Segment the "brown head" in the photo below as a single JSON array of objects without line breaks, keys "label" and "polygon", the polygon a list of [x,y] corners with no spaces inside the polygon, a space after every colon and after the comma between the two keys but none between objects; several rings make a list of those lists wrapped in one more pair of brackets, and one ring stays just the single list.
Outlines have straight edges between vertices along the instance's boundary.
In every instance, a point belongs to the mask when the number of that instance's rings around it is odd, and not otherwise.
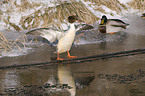
[{"label": "brown head", "polygon": [[80,20],[78,16],[69,16],[68,19],[69,23],[79,22],[83,22],[81,19]]}]

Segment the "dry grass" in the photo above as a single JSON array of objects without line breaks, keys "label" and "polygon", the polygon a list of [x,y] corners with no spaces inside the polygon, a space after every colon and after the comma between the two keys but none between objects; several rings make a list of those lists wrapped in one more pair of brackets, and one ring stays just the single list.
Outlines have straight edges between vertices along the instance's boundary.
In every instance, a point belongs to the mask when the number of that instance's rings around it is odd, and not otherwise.
[{"label": "dry grass", "polygon": [[103,5],[111,9],[112,10],[116,11],[119,15],[122,10],[122,8],[127,9],[127,7],[123,4],[122,4],[117,0],[86,0],[84,1],[89,1],[96,4],[94,5],[99,7],[95,8],[95,10],[105,13],[105,9],[104,11],[101,7],[101,5]]},{"label": "dry grass", "polygon": [[[70,15],[77,15],[83,20],[87,23],[89,24],[93,24],[98,18],[87,9],[83,3],[79,2],[75,2],[69,3],[65,2],[61,3],[55,7],[47,7],[49,8],[45,9],[45,13],[43,15],[41,11],[41,10],[36,11],[35,13],[31,15],[26,17],[22,17],[21,24],[21,26],[25,29],[29,29],[36,28],[40,27],[40,20],[41,21],[45,22],[41,25],[41,27],[55,27],[56,27],[60,29],[62,29],[61,23],[67,23],[66,20],[67,22],[67,17]],[[24,25],[28,24],[27,25],[27,26]]]},{"label": "dry grass", "polygon": [[[7,52],[11,51],[12,52],[13,48],[17,49],[16,48],[21,51],[22,51],[22,50],[18,44],[16,42],[18,41],[12,42],[7,40],[4,35],[0,32],[0,51],[4,51]],[[20,39],[23,40],[25,39]],[[19,42],[20,42],[20,41],[19,40]],[[22,43],[22,42],[21,41],[21,43]]]},{"label": "dry grass", "polygon": [[5,50],[5,52],[10,51],[12,51],[11,44],[10,45],[8,41],[0,31],[0,50]]},{"label": "dry grass", "polygon": [[127,4],[130,5],[131,8],[138,9],[141,11],[144,11],[145,9],[145,1],[143,0],[133,0]]},{"label": "dry grass", "polygon": [[[25,29],[29,29],[41,27],[55,27],[60,29],[64,28],[61,25],[61,23],[67,23],[67,17],[70,15],[77,15],[87,23],[90,24],[94,24],[95,21],[100,19],[97,17],[87,9],[85,5],[80,1],[81,2],[76,2],[75,0],[71,0],[71,3],[63,2],[60,1],[62,0],[57,0],[59,4],[54,7],[51,7],[43,8],[39,10],[35,10],[36,7],[38,7],[42,6],[42,4],[34,2],[32,3],[28,2],[31,0],[24,0],[22,4],[21,2],[21,5],[17,5],[16,1],[14,0],[3,0],[3,3],[11,5],[11,6],[6,5],[7,7],[7,13],[11,14],[11,12],[15,11],[15,8],[16,6],[17,7],[17,9],[16,11],[22,13],[29,9],[34,9],[35,11],[35,12],[27,16],[22,16],[22,17],[19,24],[21,25],[19,26],[9,21],[10,17],[9,15],[7,19],[6,17],[4,20],[4,22],[12,27],[16,30],[19,31]],[[105,14],[107,12],[100,6],[103,5],[117,12],[117,14],[121,14],[123,8],[124,9],[128,9],[125,5],[121,3],[117,0],[84,0],[87,1],[92,2],[92,6],[93,5],[95,10],[101,12]],[[145,1],[143,0],[132,0],[132,1],[128,3],[131,9],[132,8],[133,8],[141,10],[145,10],[144,5],[145,5]],[[110,13],[110,15],[115,15],[112,13]],[[45,13],[41,12],[44,11],[45,11]],[[15,7],[13,7],[14,4],[15,6]],[[43,23],[40,22],[43,21]],[[1,10],[0,12],[1,14]],[[0,17],[1,19],[1,15]]]},{"label": "dry grass", "polygon": [[29,42],[28,41],[26,34],[25,34],[18,36],[14,42],[20,44],[24,45],[22,47],[26,48],[24,47],[26,47],[25,43]]},{"label": "dry grass", "polygon": [[[77,2],[73,0],[71,0],[71,3],[63,2],[61,2],[58,0],[59,5],[57,5],[54,7],[48,7],[45,9],[43,9],[37,10],[33,13],[27,16],[22,16],[20,22],[20,24],[21,28],[13,23],[12,23],[9,21],[10,17],[9,17],[3,21],[12,27],[16,30],[19,31],[23,29],[29,29],[41,27],[55,27],[60,29],[64,28],[61,25],[61,23],[67,23],[67,17],[70,15],[77,15],[87,23],[90,24],[94,24],[95,21],[100,19],[94,15],[91,11],[87,9],[85,5],[80,1],[81,2]],[[96,4],[93,6],[100,6],[95,8],[96,11],[101,11],[99,12],[105,13],[105,10],[101,8],[100,4],[101,5],[103,5],[113,10],[114,10],[119,13],[120,11],[121,13],[121,7],[126,8],[126,6],[122,4],[117,0],[86,0],[84,1],[89,1]],[[17,5],[16,1],[12,0],[11,0],[4,3],[8,4],[12,6],[7,6],[7,12],[11,14],[14,10],[13,6],[11,5],[15,5],[17,8],[17,10],[16,11],[21,13],[24,12],[29,9],[35,9],[35,8],[40,6],[40,4],[38,3],[31,3],[27,0],[23,0],[25,1],[20,5]],[[40,21],[43,21],[43,23],[41,26]],[[46,12],[44,14],[42,11],[43,10]]]},{"label": "dry grass", "polygon": [[[6,18],[2,18],[2,14],[4,13],[0,10],[0,19],[4,19],[3,20],[8,26],[10,29],[10,26],[14,28],[15,30],[20,31],[23,29],[27,29],[29,30],[33,28],[44,27],[55,27],[60,29],[64,28],[60,25],[63,23],[66,23],[67,25],[67,17],[70,15],[78,15],[85,23],[90,24],[94,24],[95,21],[99,19],[99,18],[94,15],[91,11],[87,9],[85,5],[80,1],[81,2],[76,2],[73,0],[71,0],[71,3],[63,2],[61,2],[58,0],[59,4],[54,7],[48,7],[44,9],[37,10],[33,13],[27,16],[22,16],[22,17],[19,24],[20,24],[21,28],[13,23],[10,22],[10,16],[9,16]],[[123,4],[122,4],[117,0],[84,0],[92,2],[93,6],[96,6],[93,8],[97,11],[99,11],[105,14],[106,11],[100,6],[103,5],[115,11],[119,14],[121,13],[122,9],[127,9],[127,7]],[[26,35],[19,36],[14,42],[11,42],[7,40],[1,32],[0,33],[0,51],[4,50],[5,52],[12,51],[13,48],[17,48],[17,49],[21,50],[20,46],[17,44],[22,44],[24,48],[25,46],[25,42],[28,42]],[[12,5],[14,5],[18,8],[16,11],[21,13],[24,12],[29,9],[34,9],[34,7],[38,7],[41,5],[38,3],[29,3],[29,1],[28,0],[24,0],[22,4],[18,6],[15,0],[2,0],[1,2],[4,4],[6,4],[8,14],[11,14],[11,12],[15,11],[15,10]],[[140,11],[144,11],[145,9],[145,1],[143,0],[133,0],[127,4],[131,7],[129,8],[139,9]],[[40,20],[44,22],[41,24]],[[43,14],[42,10],[45,11]],[[9,6],[10,5],[12,6]]]}]

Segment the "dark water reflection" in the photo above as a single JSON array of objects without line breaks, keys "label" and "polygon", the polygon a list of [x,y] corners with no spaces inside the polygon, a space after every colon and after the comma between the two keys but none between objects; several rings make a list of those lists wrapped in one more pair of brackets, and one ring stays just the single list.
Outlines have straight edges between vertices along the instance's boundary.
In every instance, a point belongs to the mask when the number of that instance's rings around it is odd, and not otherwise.
[{"label": "dark water reflection", "polygon": [[76,93],[77,95],[78,96],[117,96],[115,95],[124,96],[137,96],[139,95],[144,96],[145,94],[145,64],[144,66],[145,59],[144,61],[145,56],[143,55],[137,55],[135,56],[123,57],[105,60],[101,60],[97,61],[89,62],[74,64],[59,64],[55,66],[48,66],[34,67],[21,69],[17,69],[1,70],[0,73],[1,77],[0,82],[0,90],[1,94],[14,94],[20,96],[35,96],[36,94],[49,96],[62,96],[66,95],[69,96],[70,92],[72,95],[70,96],[75,96]]},{"label": "dark water reflection", "polygon": [[[28,67],[20,69],[12,68],[14,69],[0,69],[0,95],[14,94],[14,96],[37,96],[38,94],[41,96],[69,96],[71,93],[71,96],[145,96],[145,57],[144,53],[139,55],[135,55],[123,57],[106,59],[104,60],[98,60],[90,62],[77,63],[67,64],[62,64],[39,66]],[[135,49],[141,48],[145,48],[145,42],[144,44],[145,38],[145,27],[143,27],[145,24],[144,20],[137,16],[133,16],[129,21],[130,27],[124,31],[126,33],[119,33],[111,35],[109,34],[106,35],[93,32],[85,33],[86,37],[80,37],[80,39],[86,40],[94,43],[78,45],[73,46],[71,50],[71,54],[80,57],[89,56],[99,54],[109,53]],[[34,63],[47,62],[51,61],[51,59],[57,56],[51,52],[54,51],[52,46],[45,44],[41,45],[37,44],[34,49],[34,51],[29,54],[23,56],[15,57],[8,57],[0,58],[1,66],[4,66],[16,64],[30,64]],[[65,53],[60,55],[63,58],[67,58]],[[134,19],[138,22],[133,22]]]},{"label": "dark water reflection", "polygon": [[94,72],[82,72],[72,73],[71,68],[73,66],[66,64],[59,64],[56,66],[47,67],[35,68],[26,68],[22,69],[10,70],[1,71],[1,83],[0,87],[1,95],[22,95],[26,96],[33,95],[45,95],[60,96],[67,95],[76,96],[76,89],[82,89],[90,85],[91,82],[95,79]]}]

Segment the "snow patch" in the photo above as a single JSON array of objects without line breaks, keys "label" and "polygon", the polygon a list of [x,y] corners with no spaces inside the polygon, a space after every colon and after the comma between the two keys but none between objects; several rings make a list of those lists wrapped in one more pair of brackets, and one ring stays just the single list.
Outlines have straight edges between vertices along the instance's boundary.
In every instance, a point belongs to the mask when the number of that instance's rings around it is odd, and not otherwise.
[{"label": "snow patch", "polygon": [[[101,5],[101,7],[106,11],[104,12],[109,13],[106,15],[110,18],[113,18],[111,17],[116,18],[120,18],[121,16],[117,14],[117,12],[112,10],[109,8],[105,6]],[[110,15],[112,12],[114,16]]]},{"label": "snow patch", "polygon": [[1,11],[6,12],[7,10],[7,8],[8,4],[2,4],[0,8]]},{"label": "snow patch", "polygon": [[14,57],[28,54],[29,53],[28,50],[29,52],[31,48],[23,48],[21,52],[19,49],[13,49],[13,50],[8,52],[2,51],[0,54],[1,55],[0,58],[5,57]]},{"label": "snow patch", "polygon": [[21,14],[19,13],[13,12],[13,14],[12,12],[9,20],[11,23],[16,23],[14,24],[19,25],[19,23],[21,19]]},{"label": "snow patch", "polygon": [[125,4],[133,0],[118,0],[119,2]]},{"label": "snow patch", "polygon": [[67,30],[68,29],[68,25],[64,23],[62,23],[61,26],[63,30]]},{"label": "snow patch", "polygon": [[24,11],[26,12],[22,12],[22,16],[28,16],[32,14],[37,10],[33,9],[28,9],[26,10]]},{"label": "snow patch", "polygon": [[16,4],[19,5],[21,5],[21,0],[16,0]]},{"label": "snow patch", "polygon": [[[89,2],[90,1],[85,2],[84,0],[81,0],[84,5],[85,3],[85,5],[96,17],[101,18],[103,14],[104,15],[105,14],[99,11],[94,10],[94,8],[98,7],[102,7],[106,12],[108,17],[111,17],[109,18],[113,17],[120,18],[121,17],[119,13],[119,16],[116,11],[114,11],[107,7],[102,5],[100,6],[96,6],[95,3]],[[109,15],[112,13],[113,13],[113,16]],[[91,6],[90,7],[90,5],[91,5]]]},{"label": "snow patch", "polygon": [[0,24],[0,30],[4,30],[6,26],[6,23],[3,21],[1,21]]}]

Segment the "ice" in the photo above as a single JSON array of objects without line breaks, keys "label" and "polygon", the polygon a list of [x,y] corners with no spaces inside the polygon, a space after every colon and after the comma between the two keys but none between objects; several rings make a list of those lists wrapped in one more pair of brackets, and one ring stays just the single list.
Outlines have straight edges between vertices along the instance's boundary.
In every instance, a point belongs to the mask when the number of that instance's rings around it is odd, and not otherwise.
[{"label": "ice", "polygon": [[21,50],[17,49],[12,49],[12,51],[4,52],[6,51],[1,51],[0,56],[1,54],[0,58],[5,57],[14,57],[24,55],[29,54],[29,51],[33,51],[31,49],[33,48],[22,48]]}]

